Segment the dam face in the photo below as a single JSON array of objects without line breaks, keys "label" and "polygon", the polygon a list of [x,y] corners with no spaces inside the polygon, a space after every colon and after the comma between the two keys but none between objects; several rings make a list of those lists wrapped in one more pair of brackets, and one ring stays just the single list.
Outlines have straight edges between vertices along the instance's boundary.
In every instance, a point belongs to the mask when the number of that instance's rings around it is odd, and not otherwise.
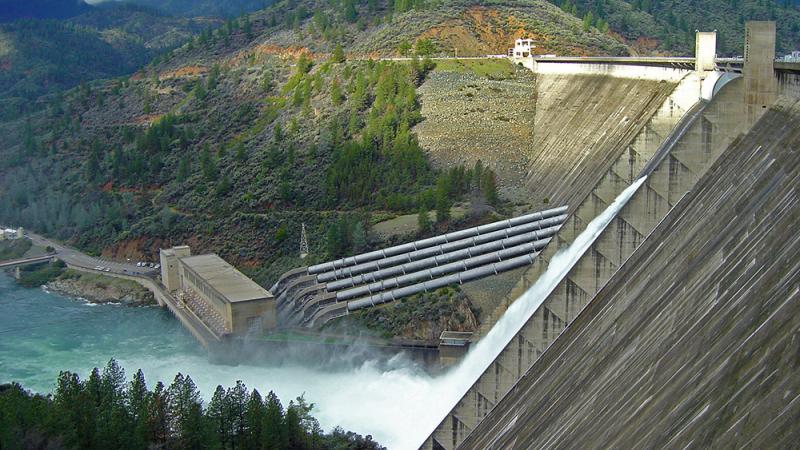
[{"label": "dam face", "polygon": [[[551,354],[554,343],[562,341],[561,336],[605,286],[623,273],[621,269],[632,255],[639,254],[644,243],[658,247],[653,234],[695,190],[721,156],[741,143],[743,133],[749,129],[747,85],[748,75],[733,80],[724,85],[710,102],[699,101],[700,75],[689,74],[683,77],[667,99],[639,132],[633,136],[590,192],[577,206],[539,260],[527,270],[503,303],[510,304],[537,279],[559,248],[571,243],[615,197],[643,174],[649,177],[513,339],[506,346],[429,437],[422,448],[456,448],[470,435],[476,440],[468,448],[496,447],[492,440],[503,427],[513,428],[518,414],[536,415],[538,409],[515,403],[509,392],[534,366],[545,373],[555,362],[568,376],[570,369],[583,370],[563,364],[561,360],[536,361],[543,355]],[[530,439],[526,444],[514,443],[515,433],[508,433],[507,447],[526,448],[553,445],[550,441]],[[795,75],[790,75],[777,85],[776,91],[786,94],[794,92]],[[797,107],[784,105],[768,117],[774,121],[779,113],[793,117]],[[596,404],[583,413],[594,419],[605,405]],[[650,299],[649,290],[640,290],[630,294],[633,299]],[[607,445],[637,446],[643,442],[608,442]],[[528,436],[522,420],[516,424],[515,432]],[[568,422],[573,406],[565,406],[562,421]],[[584,349],[582,356],[594,362],[591,351]],[[544,395],[552,401],[559,396],[553,391]],[[654,275],[661,270],[660,266],[651,266],[650,270]],[[700,257],[693,249],[685,248],[695,259]],[[487,418],[493,418],[493,424],[482,425]],[[694,228],[688,228],[687,235],[697,232]],[[543,440],[548,436],[533,431]],[[513,402],[501,409],[502,402]],[[669,110],[680,111],[671,117]],[[766,139],[765,131],[757,137]],[[708,208],[721,207],[717,202]]]},{"label": "dam face", "polygon": [[800,179],[800,99],[781,98],[766,112],[749,133],[730,145],[672,210],[537,362],[459,447],[464,449],[569,447],[636,448],[668,447],[739,448],[792,448],[800,438],[800,378],[797,373],[800,344],[800,238],[795,231],[800,209],[797,187]]}]

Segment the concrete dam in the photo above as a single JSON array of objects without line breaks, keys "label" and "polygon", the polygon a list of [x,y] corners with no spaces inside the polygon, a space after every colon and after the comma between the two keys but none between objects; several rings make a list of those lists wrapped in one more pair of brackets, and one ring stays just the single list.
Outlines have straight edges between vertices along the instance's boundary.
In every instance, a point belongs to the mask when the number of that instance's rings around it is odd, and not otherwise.
[{"label": "concrete dam", "polygon": [[[797,318],[775,318],[778,308],[797,307],[796,240],[794,234],[782,236],[796,219],[796,181],[793,177],[797,145],[798,68],[774,68],[774,23],[753,22],[748,24],[746,54],[741,76],[720,76],[713,61],[704,67],[698,55],[696,68],[678,81],[670,97],[637,135],[633,136],[588,195],[572,209],[568,219],[508,295],[505,303],[512,306],[548,269],[561,249],[583,235],[587,225],[632,185],[636,190],[578,259],[425,441],[423,448],[534,448],[564,446],[656,446],[668,442],[689,444],[699,434],[708,446],[749,445],[741,436],[755,437],[753,423],[773,428],[785,443],[797,442],[796,420],[798,415],[797,381],[789,381],[798,362],[782,361],[769,345],[789,345],[796,340]],[[725,299],[759,312],[757,316],[732,315],[724,325],[708,314]],[[775,378],[760,384],[775,390],[770,402],[742,392],[748,384],[759,384],[758,376]],[[725,412],[730,396],[721,395],[714,379],[727,380],[738,405],[751,408],[739,413]],[[764,351],[775,356],[768,361],[756,354],[744,331],[763,333]],[[703,360],[729,371],[726,379],[709,370],[689,371],[686,363]],[[724,414],[731,428],[700,429],[693,424],[714,421]],[[619,304],[599,302],[612,286],[618,290]],[[662,233],[684,243],[679,259],[676,248],[661,240]],[[775,251],[760,259],[762,239],[773,244]],[[678,119],[663,113],[680,103],[683,113]],[[750,298],[763,299],[763,307],[741,304]],[[671,343],[686,345],[688,354],[673,352]],[[692,326],[693,343],[678,332]],[[734,348],[751,348],[747,356],[732,353]],[[750,210],[774,201],[776,209]],[[641,418],[640,425],[625,429],[633,417]],[[548,73],[576,68],[544,67]],[[608,374],[596,380],[593,367]],[[763,234],[752,234],[749,227],[758,225]],[[687,277],[675,279],[669,267]],[[630,309],[634,304],[643,311],[637,316]],[[660,262],[649,263],[655,254],[662,255]],[[587,324],[604,324],[601,332]],[[664,311],[661,315],[647,316],[652,310]],[[704,375],[707,384],[694,385]],[[637,370],[621,369],[623,362]],[[646,261],[644,268],[631,261]],[[637,414],[648,409],[649,418]],[[695,198],[694,210],[686,207]],[[770,323],[770,332],[759,326]],[[654,140],[654,129],[662,130]],[[714,398],[714,404],[700,400]]]}]

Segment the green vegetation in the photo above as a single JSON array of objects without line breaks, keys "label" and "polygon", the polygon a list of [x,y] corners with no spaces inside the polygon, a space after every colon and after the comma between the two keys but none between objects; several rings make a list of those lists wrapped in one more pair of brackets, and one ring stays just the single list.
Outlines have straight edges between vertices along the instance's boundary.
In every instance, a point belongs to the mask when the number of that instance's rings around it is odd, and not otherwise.
[{"label": "green vegetation", "polygon": [[777,51],[781,54],[797,49],[800,38],[800,9],[797,2],[781,0],[706,0],[698,1],[676,0],[550,0],[565,11],[581,19],[584,30],[594,28],[603,33],[614,31],[643,51],[657,50],[689,55],[693,53],[695,42],[695,30],[707,31],[718,30],[717,50],[719,55],[743,55],[744,23],[749,20],[772,20],[777,22]]},{"label": "green vegetation", "polygon": [[54,262],[24,266],[20,267],[20,276],[18,283],[24,287],[28,288],[39,287],[59,277],[64,273],[66,266],[61,260]]},{"label": "green vegetation", "polygon": [[190,376],[178,373],[169,387],[158,381],[152,391],[148,388],[142,370],[137,371],[128,383],[123,369],[112,359],[102,371],[95,368],[85,381],[72,372],[60,372],[53,396],[32,395],[17,384],[0,385],[0,448],[32,448],[35,441],[37,448],[124,449],[171,448],[244,449],[383,449],[369,436],[364,437],[338,428],[325,434],[312,414],[313,406],[300,396],[285,407],[274,393],[270,392],[264,397],[256,390],[251,391],[240,381],[228,389],[219,385],[207,407]]},{"label": "green vegetation", "polygon": [[437,61],[436,68],[437,71],[446,71],[460,73],[470,73],[493,80],[501,80],[511,78],[515,75],[515,69],[509,60],[503,59],[450,59]]},{"label": "green vegetation", "polygon": [[32,246],[32,242],[27,239],[15,239],[11,240],[6,240],[0,241],[0,261],[5,260],[17,259],[22,257]]},{"label": "green vegetation", "polygon": [[473,308],[465,295],[456,287],[446,287],[435,291],[404,298],[385,306],[358,311],[352,314],[347,320],[352,320],[366,328],[386,338],[401,336],[407,338],[433,340],[438,338],[442,331],[446,330],[455,331],[476,331],[478,322],[479,311]]},{"label": "green vegetation", "polygon": [[42,104],[30,101],[47,94],[56,102],[60,91],[91,80],[127,75],[149,62],[154,57],[176,46],[201,28],[199,20],[181,20],[162,16],[144,8],[113,2],[101,8],[82,8],[85,14],[66,20],[20,20],[0,25],[0,118],[14,118],[40,108]]}]

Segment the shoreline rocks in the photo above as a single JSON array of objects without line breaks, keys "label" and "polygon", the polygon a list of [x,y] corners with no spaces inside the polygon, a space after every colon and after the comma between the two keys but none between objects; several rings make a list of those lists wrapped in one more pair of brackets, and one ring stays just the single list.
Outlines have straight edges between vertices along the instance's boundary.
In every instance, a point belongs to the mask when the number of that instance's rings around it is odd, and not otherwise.
[{"label": "shoreline rocks", "polygon": [[105,277],[89,276],[90,277],[66,278],[60,278],[49,282],[44,286],[46,290],[70,297],[83,299],[90,303],[101,304],[116,303],[132,307],[156,305],[156,301],[152,293],[146,289],[132,282],[117,280]]}]

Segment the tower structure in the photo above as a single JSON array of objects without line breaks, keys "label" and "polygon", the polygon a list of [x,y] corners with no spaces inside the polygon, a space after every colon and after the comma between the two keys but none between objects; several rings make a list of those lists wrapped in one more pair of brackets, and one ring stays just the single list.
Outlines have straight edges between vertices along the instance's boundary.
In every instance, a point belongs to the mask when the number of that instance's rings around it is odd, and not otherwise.
[{"label": "tower structure", "polygon": [[309,252],[306,229],[304,222],[301,225],[300,249],[300,258],[304,258],[308,256]]}]

